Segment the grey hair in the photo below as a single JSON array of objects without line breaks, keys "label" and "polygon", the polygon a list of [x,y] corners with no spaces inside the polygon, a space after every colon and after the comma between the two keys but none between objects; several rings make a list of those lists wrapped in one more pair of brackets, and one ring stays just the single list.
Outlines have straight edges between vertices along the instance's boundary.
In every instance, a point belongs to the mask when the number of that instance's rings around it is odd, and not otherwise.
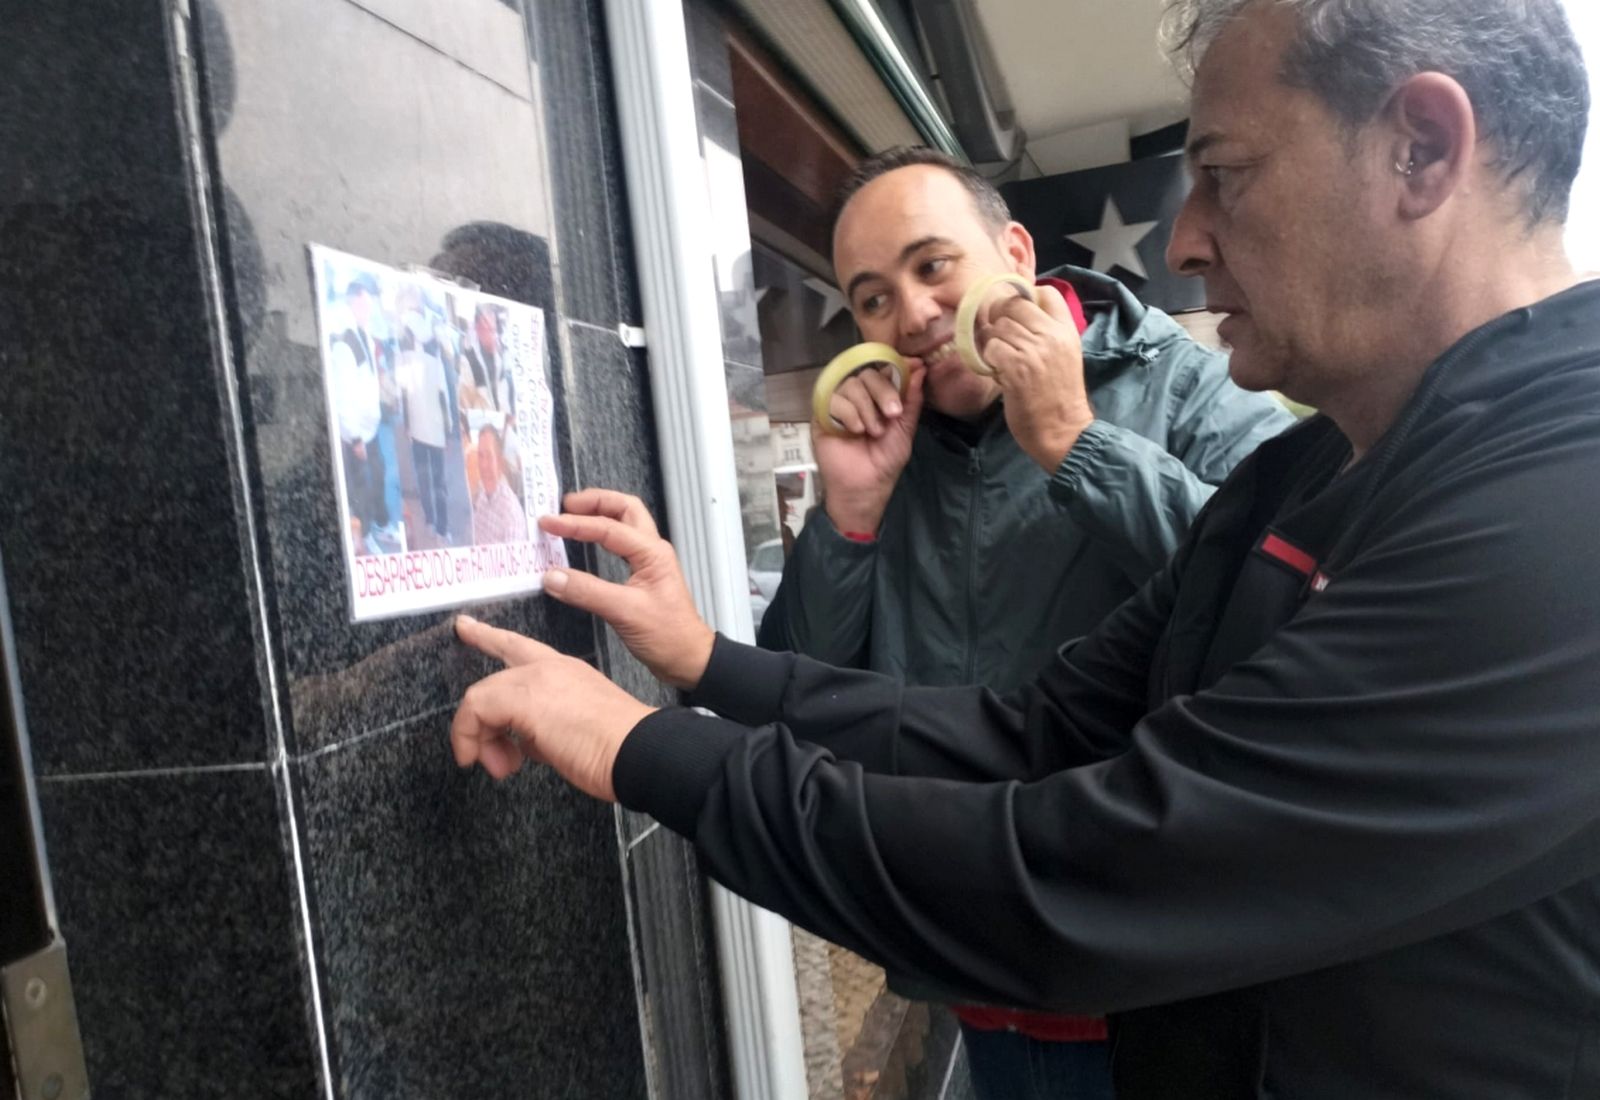
[{"label": "grey hair", "polygon": [[1524,207],[1531,224],[1565,221],[1582,156],[1590,104],[1587,76],[1581,52],[1560,0],[1170,0],[1163,27],[1165,47],[1189,79],[1221,31],[1247,7],[1273,3],[1295,10],[1299,31],[1286,52],[1281,80],[1318,96],[1352,131],[1375,118],[1395,89],[1418,72],[1440,72],[1460,82],[1474,106],[1480,138],[1496,152],[1497,164],[1508,183],[1521,180],[1525,190]]}]

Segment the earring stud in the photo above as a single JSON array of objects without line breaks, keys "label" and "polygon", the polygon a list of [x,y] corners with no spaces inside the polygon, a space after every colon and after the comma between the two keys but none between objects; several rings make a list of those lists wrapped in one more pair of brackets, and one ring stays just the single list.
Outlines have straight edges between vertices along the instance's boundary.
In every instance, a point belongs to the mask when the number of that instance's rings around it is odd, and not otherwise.
[{"label": "earring stud", "polygon": [[1414,174],[1416,167],[1416,163],[1414,157],[1402,165],[1397,159],[1394,165],[1396,172],[1406,177],[1410,177]]}]

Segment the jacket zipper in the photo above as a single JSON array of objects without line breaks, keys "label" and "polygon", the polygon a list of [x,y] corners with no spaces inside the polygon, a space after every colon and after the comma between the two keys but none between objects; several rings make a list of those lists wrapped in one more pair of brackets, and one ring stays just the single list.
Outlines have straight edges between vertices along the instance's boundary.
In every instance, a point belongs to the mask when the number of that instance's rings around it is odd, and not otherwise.
[{"label": "jacket zipper", "polygon": [[968,565],[967,590],[967,606],[968,628],[966,634],[966,666],[963,684],[975,683],[977,623],[976,600],[976,556],[975,545],[977,510],[980,497],[982,465],[980,450],[975,447],[969,450],[968,473],[970,477],[966,556]]}]

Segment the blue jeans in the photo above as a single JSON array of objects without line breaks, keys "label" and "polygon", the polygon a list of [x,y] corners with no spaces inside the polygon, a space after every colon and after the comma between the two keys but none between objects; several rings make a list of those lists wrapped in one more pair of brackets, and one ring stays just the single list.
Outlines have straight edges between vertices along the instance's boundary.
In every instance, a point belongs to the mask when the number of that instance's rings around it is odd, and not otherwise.
[{"label": "blue jeans", "polygon": [[377,439],[381,451],[384,488],[383,497],[388,518],[387,523],[393,525],[404,519],[399,469],[399,461],[393,424],[386,415],[381,423]]},{"label": "blue jeans", "polygon": [[1109,1044],[1104,1041],[1072,1042],[1045,1042],[1008,1030],[979,1030],[963,1024],[961,1028],[974,1092],[978,1100],[1114,1100],[1110,1071]]}]

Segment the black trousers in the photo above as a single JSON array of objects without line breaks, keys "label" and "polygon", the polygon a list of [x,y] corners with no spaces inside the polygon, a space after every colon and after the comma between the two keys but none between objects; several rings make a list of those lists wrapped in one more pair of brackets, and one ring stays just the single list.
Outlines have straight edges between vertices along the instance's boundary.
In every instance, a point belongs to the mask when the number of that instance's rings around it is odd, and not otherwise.
[{"label": "black trousers", "polygon": [[415,474],[425,518],[435,531],[442,536],[448,534],[448,516],[447,483],[445,475],[444,449],[412,440],[412,449]]},{"label": "black trousers", "polygon": [[385,499],[384,470],[376,438],[364,442],[364,456],[358,456],[354,445],[348,441],[342,442],[345,479],[349,507],[352,515],[362,521],[363,534],[371,534],[375,528],[387,525],[389,520]]}]

